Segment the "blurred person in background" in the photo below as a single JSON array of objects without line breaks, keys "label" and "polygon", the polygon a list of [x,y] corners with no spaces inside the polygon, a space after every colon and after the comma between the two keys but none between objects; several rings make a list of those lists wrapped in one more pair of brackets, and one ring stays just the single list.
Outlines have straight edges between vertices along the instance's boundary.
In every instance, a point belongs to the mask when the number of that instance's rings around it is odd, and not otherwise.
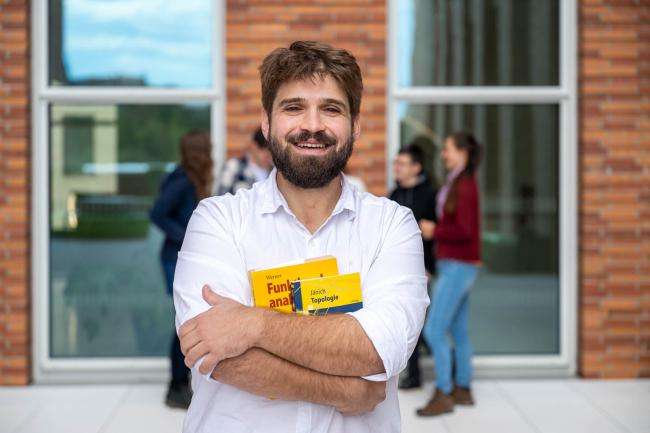
[{"label": "blurred person in background", "polygon": [[[424,150],[412,142],[411,144],[400,150],[393,163],[394,175],[397,186],[391,193],[389,198],[397,203],[411,209],[417,222],[422,220],[437,221],[435,213],[436,199],[436,192],[432,184],[431,177],[425,169],[425,159]],[[419,347],[422,339],[419,339],[418,344],[409,359],[407,369],[407,375],[402,378],[399,383],[399,389],[409,389],[421,387],[419,360]],[[425,269],[429,280],[435,272],[435,261],[433,251],[433,241],[429,239],[423,239],[423,245]]]},{"label": "blurred person in background", "polygon": [[266,179],[273,167],[273,161],[265,138],[259,126],[252,135],[247,147],[247,151],[242,157],[229,159],[225,164],[219,178],[218,186],[216,195],[222,195],[228,193],[235,194],[237,190],[250,188],[256,182]]},{"label": "blurred person in background", "polygon": [[[213,183],[213,174],[212,146],[208,132],[198,130],[190,130],[180,139],[181,164],[164,178],[161,184],[160,194],[150,214],[151,220],[166,234],[160,255],[168,294],[172,296],[174,275],[178,253],[181,248],[188,222],[199,201],[209,196]],[[191,391],[189,383],[189,370],[185,365],[178,336],[174,331],[170,350],[171,378],[166,397],[166,404],[171,407],[187,408],[191,400]]]},{"label": "blurred person in background", "polygon": [[[448,174],[446,182],[439,192],[436,205],[437,223],[427,220],[419,221],[424,239],[435,239],[438,277],[433,293],[432,304],[428,312],[423,331],[424,339],[434,354],[436,374],[436,388],[432,397],[425,406],[417,410],[419,416],[434,416],[453,411],[455,404],[473,405],[474,401],[471,392],[472,370],[472,347],[468,330],[469,291],[476,279],[481,262],[480,250],[479,195],[475,175],[481,156],[481,146],[471,133],[455,132],[445,138],[442,155]],[[449,334],[454,341],[456,359],[452,361]],[[452,365],[455,361],[455,377],[452,378]]]}]

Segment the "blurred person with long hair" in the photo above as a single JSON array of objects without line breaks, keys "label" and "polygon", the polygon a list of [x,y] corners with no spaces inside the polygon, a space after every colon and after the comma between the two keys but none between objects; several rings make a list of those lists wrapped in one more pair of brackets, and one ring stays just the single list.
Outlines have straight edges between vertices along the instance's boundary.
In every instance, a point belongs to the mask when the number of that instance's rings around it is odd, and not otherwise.
[{"label": "blurred person with long hair", "polygon": [[[481,146],[472,134],[465,132],[455,132],[446,137],[441,154],[448,172],[447,181],[439,192],[436,205],[437,223],[422,219],[420,226],[424,239],[435,239],[438,277],[433,293],[432,304],[428,312],[423,331],[424,338],[434,356],[436,373],[436,388],[433,396],[425,406],[417,410],[419,416],[434,416],[453,411],[454,404],[469,405],[475,404],[471,392],[472,370],[472,346],[468,331],[469,291],[476,279],[481,262],[480,250],[479,195],[475,174],[481,158]],[[455,356],[452,360],[449,338],[450,334],[454,342]],[[455,377],[452,378],[452,366],[455,361]]]},{"label": "blurred person with long hair", "polygon": [[[162,180],[159,196],[150,213],[151,220],[165,233],[165,239],[161,249],[160,256],[168,294],[172,296],[174,275],[178,253],[181,248],[187,226],[193,212],[200,200],[209,196],[213,185],[213,173],[212,146],[208,132],[200,130],[190,130],[182,136],[180,142],[181,164]],[[189,370],[185,365],[178,336],[174,331],[170,350],[171,378],[166,397],[166,404],[171,407],[188,408],[191,398],[191,391],[189,383]]]}]

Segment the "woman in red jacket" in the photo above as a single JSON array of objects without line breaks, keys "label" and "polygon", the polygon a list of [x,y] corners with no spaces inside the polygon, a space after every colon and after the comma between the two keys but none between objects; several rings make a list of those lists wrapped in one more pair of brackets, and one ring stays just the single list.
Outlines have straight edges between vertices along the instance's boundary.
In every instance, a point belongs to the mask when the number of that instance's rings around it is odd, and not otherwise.
[{"label": "woman in red jacket", "polygon": [[[423,238],[435,239],[438,277],[434,290],[432,303],[423,330],[424,338],[434,355],[436,372],[436,390],[428,404],[416,412],[422,416],[433,416],[452,411],[455,404],[472,405],[473,401],[470,389],[472,377],[472,347],[468,330],[469,289],[476,279],[481,260],[480,253],[479,197],[475,174],[480,159],[481,147],[471,133],[457,132],[446,137],[442,152],[442,156],[449,174],[437,197],[438,224],[426,220],[420,223]],[[449,342],[449,334],[454,339],[456,375],[452,378],[452,360]]]}]

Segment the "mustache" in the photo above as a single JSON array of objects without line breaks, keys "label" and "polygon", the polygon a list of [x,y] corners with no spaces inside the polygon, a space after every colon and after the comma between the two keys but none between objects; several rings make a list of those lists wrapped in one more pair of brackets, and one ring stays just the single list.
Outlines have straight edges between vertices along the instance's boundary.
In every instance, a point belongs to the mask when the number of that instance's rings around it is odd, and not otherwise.
[{"label": "mustache", "polygon": [[314,140],[327,146],[334,145],[336,144],[336,139],[323,131],[318,131],[314,133],[307,131],[303,131],[299,133],[287,136],[287,141],[292,144],[296,144],[301,142],[305,142],[309,140]]}]

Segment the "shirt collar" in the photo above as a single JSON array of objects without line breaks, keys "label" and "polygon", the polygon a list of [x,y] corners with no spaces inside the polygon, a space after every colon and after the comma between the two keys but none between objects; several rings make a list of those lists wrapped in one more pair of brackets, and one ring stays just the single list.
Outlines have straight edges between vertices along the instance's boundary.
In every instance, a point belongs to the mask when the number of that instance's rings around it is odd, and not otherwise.
[{"label": "shirt collar", "polygon": [[333,212],[333,215],[342,212],[343,210],[347,210],[351,219],[356,214],[357,208],[357,203],[356,196],[361,194],[349,181],[346,175],[342,174],[342,191],[341,196],[338,201]]},{"label": "shirt collar", "polygon": [[[284,197],[278,188],[276,178],[278,170],[274,167],[269,176],[260,189],[260,193],[264,196],[261,207],[259,209],[260,214],[274,213],[282,206],[288,214],[293,215]],[[333,211],[331,217],[346,210],[347,210],[352,218],[355,214],[357,209],[356,195],[360,193],[350,184],[345,175],[342,175],[342,190],[341,195]]]},{"label": "shirt collar", "polygon": [[268,177],[263,183],[260,189],[260,193],[262,194],[263,198],[262,204],[258,210],[260,214],[275,213],[280,206],[284,206],[288,209],[286,201],[278,189],[276,179],[277,169],[273,168]]}]

